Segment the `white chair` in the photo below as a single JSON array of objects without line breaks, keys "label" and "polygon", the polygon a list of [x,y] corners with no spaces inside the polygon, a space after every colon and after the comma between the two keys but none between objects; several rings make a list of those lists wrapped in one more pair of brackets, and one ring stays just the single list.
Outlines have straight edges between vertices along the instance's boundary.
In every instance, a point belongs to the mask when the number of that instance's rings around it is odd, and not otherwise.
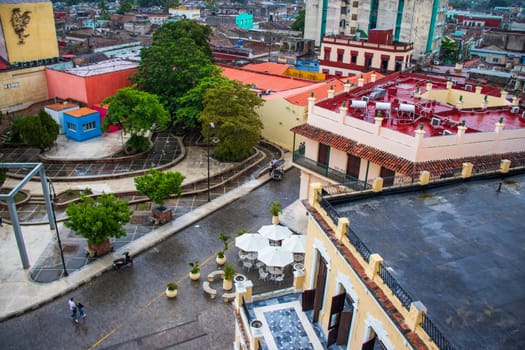
[{"label": "white chair", "polygon": [[247,270],[248,271],[250,271],[253,266],[253,264],[251,262],[247,261],[243,261],[243,268]]},{"label": "white chair", "polygon": [[264,280],[264,281],[268,279],[269,275],[269,273],[262,268],[259,268],[259,278],[260,280]]},{"label": "white chair", "polygon": [[256,268],[261,268],[265,266],[265,264],[263,262],[259,261],[258,260],[255,264]]},{"label": "white chair", "polygon": [[277,275],[274,280],[276,283],[281,284],[284,280],[284,276],[285,278],[284,274],[280,274],[282,275]]}]

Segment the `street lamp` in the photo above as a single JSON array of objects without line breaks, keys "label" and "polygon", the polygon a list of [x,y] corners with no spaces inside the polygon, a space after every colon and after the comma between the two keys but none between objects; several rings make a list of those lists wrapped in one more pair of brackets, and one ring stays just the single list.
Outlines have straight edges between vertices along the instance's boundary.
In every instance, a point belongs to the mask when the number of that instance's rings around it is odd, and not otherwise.
[{"label": "street lamp", "polygon": [[[207,142],[207,186],[207,190],[208,202],[210,202],[210,144],[209,142],[210,136],[208,133]],[[215,126],[213,122],[210,122],[210,128],[214,130]]]},{"label": "street lamp", "polygon": [[60,237],[54,206],[54,200],[56,197],[56,193],[53,184],[49,178],[48,177],[49,193],[51,201],[51,208],[57,239],[59,249],[63,268],[64,276],[68,277],[68,273],[67,271],[63,253],[63,250]]}]

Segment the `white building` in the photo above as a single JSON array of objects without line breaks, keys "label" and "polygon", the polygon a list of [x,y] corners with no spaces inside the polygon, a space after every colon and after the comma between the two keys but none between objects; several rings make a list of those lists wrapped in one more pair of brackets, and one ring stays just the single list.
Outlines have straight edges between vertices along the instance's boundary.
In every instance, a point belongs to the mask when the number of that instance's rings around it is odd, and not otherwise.
[{"label": "white building", "polygon": [[364,32],[368,35],[369,30],[378,28],[385,29],[394,29],[394,42],[414,43],[414,60],[429,54],[438,52],[446,17],[447,0],[361,0],[357,1],[345,0],[307,0],[306,4],[305,25],[304,39],[313,39],[319,46],[324,35],[360,35]]}]

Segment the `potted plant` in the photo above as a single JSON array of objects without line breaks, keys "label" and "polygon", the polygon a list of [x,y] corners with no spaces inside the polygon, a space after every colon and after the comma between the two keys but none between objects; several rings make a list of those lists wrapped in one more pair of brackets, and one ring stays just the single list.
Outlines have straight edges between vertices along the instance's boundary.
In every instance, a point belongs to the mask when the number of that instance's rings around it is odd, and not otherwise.
[{"label": "potted plant", "polygon": [[169,282],[168,284],[167,282],[165,293],[168,298],[172,298],[176,297],[178,292],[178,288],[177,284],[173,282]]},{"label": "potted plant", "polygon": [[198,261],[196,260],[197,261],[189,262],[190,269],[189,276],[191,280],[198,280],[200,277],[200,265]]},{"label": "potted plant", "polygon": [[234,265],[228,264],[224,266],[223,271],[224,272],[223,277],[223,289],[226,290],[231,290],[233,287],[233,279],[236,273],[236,271],[233,266]]},{"label": "potted plant", "polygon": [[133,213],[128,207],[128,201],[118,199],[115,195],[102,193],[99,197],[95,198],[81,194],[78,202],[72,203],[67,207],[66,212],[68,219],[64,224],[71,229],[77,234],[86,238],[88,243],[88,254],[92,257],[102,255],[114,249],[109,240],[110,236],[116,238],[127,236],[123,225],[129,222]]},{"label": "potted plant", "polygon": [[280,202],[278,201],[273,201],[270,206],[269,209],[269,211],[272,216],[272,223],[275,224],[279,224],[279,215],[282,211],[282,207]]},{"label": "potted plant", "polygon": [[218,238],[223,244],[223,249],[218,252],[217,254],[216,261],[218,265],[223,265],[225,264],[227,259],[225,255],[225,253],[228,248],[228,243],[230,239],[230,237],[229,236],[224,234],[225,233],[220,233],[218,234]]},{"label": "potted plant", "polygon": [[221,266],[225,264],[227,260],[226,255],[225,257],[225,252],[222,250],[220,250],[217,254],[216,259],[216,263]]},{"label": "potted plant", "polygon": [[162,224],[173,219],[172,210],[164,206],[164,201],[173,195],[181,196],[182,192],[181,185],[185,177],[179,172],[175,172],[171,171],[163,172],[156,169],[150,169],[149,172],[134,179],[136,190],[150,199],[156,206],[152,208],[152,214],[158,223]]}]

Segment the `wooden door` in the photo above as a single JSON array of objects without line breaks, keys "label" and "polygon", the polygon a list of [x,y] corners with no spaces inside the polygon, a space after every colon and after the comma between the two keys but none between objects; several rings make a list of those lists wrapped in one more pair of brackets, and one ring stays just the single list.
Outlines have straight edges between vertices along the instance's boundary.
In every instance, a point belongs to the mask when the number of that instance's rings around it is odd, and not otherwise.
[{"label": "wooden door", "polygon": [[392,186],[394,183],[395,172],[392,170],[382,167],[381,166],[380,177],[383,178],[383,187]]},{"label": "wooden door", "polygon": [[326,145],[322,144],[319,144],[318,156],[318,160],[317,160],[319,164],[327,167],[329,163],[329,153],[330,147]]},{"label": "wooden door", "polygon": [[359,177],[361,158],[348,154],[347,163],[346,174],[351,177],[357,180]]},{"label": "wooden door", "polygon": [[327,270],[327,263],[322,256],[319,256],[318,266],[318,270],[316,282],[316,291],[314,301],[314,307],[313,322],[317,322],[319,318],[319,313],[323,306],[325,288],[326,284]]},{"label": "wooden door", "polygon": [[343,311],[340,316],[339,321],[337,336],[336,343],[338,345],[347,345],[353,315],[353,311]]},{"label": "wooden door", "polygon": [[316,292],[316,290],[314,289],[309,289],[311,290],[307,290],[303,291],[302,296],[302,311],[308,311],[313,309],[314,307],[314,300]]}]

